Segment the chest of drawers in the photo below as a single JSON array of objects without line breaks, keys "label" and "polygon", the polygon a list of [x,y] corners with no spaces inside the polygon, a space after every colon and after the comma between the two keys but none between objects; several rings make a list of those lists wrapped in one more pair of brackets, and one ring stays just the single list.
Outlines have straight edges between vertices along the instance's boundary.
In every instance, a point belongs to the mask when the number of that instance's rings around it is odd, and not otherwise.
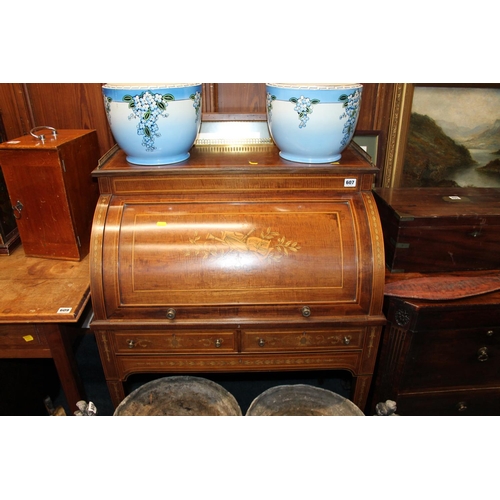
[{"label": "chest of drawers", "polygon": [[455,300],[423,300],[398,297],[387,297],[384,305],[388,322],[384,330],[373,393],[372,404],[389,399],[396,401],[399,415],[500,415],[500,291]]},{"label": "chest of drawers", "polygon": [[371,189],[376,169],[360,149],[352,145],[337,165],[301,165],[282,160],[273,144],[242,148],[194,147],[188,161],[158,168],[127,164],[122,150],[111,151],[95,171],[101,193],[94,219],[91,244],[91,285],[94,313],[93,324],[107,381],[114,404],[118,405],[125,395],[123,383],[131,373],[194,373],[319,370],[349,370],[354,377],[353,402],[364,408],[376,358],[381,328],[385,321],[382,311],[384,276],[384,253],[382,231]]}]

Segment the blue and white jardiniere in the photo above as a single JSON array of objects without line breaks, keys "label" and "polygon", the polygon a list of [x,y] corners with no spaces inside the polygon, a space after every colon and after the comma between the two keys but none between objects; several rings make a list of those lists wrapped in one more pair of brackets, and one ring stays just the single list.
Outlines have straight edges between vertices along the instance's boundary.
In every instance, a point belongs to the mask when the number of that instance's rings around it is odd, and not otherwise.
[{"label": "blue and white jardiniere", "polygon": [[358,121],[362,90],[362,84],[270,84],[266,85],[267,103],[267,119],[270,135],[280,151],[280,156],[287,160],[303,163],[329,163],[339,161],[342,152],[352,139]]},{"label": "blue and white jardiniere", "polygon": [[128,162],[143,165],[159,165],[176,163],[187,159],[199,132],[201,123],[201,106],[202,84],[106,84],[102,88],[105,109],[112,133],[117,143],[125,153]]}]

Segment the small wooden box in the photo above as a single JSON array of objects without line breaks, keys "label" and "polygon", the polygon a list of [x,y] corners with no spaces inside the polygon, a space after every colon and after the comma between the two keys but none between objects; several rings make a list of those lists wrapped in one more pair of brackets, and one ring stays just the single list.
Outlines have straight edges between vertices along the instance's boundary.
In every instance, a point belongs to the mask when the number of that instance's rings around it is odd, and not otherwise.
[{"label": "small wooden box", "polygon": [[0,163],[26,256],[79,261],[88,253],[92,220],[98,197],[98,186],[90,174],[99,162],[99,150],[96,130],[59,130],[56,134],[46,133],[43,140],[32,135],[25,136],[0,144]]},{"label": "small wooden box", "polygon": [[383,229],[387,268],[393,273],[404,272],[448,272],[470,270],[500,269],[500,188],[375,188],[374,197],[378,207]]}]

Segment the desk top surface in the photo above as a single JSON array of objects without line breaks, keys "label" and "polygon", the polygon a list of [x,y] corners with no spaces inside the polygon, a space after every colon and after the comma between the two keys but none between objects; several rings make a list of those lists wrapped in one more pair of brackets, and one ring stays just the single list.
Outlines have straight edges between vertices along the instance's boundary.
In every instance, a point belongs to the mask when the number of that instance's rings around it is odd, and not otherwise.
[{"label": "desk top surface", "polygon": [[168,165],[140,165],[132,164],[127,161],[125,152],[116,146],[102,157],[98,166],[92,173],[95,177],[114,176],[141,176],[146,175],[167,176],[211,175],[220,174],[225,175],[232,174],[245,176],[249,175],[270,174],[344,175],[356,173],[363,174],[376,174],[380,170],[372,164],[370,157],[354,142],[342,152],[342,157],[338,162],[319,164],[310,164],[287,161],[280,157],[278,148],[273,144],[247,145],[235,146],[211,145],[194,146],[190,151],[190,157],[184,161]]},{"label": "desk top surface", "polygon": [[90,298],[90,288],[89,259],[88,255],[80,262],[29,257],[25,256],[23,247],[19,245],[10,256],[0,256],[0,323],[70,323],[78,321]]}]

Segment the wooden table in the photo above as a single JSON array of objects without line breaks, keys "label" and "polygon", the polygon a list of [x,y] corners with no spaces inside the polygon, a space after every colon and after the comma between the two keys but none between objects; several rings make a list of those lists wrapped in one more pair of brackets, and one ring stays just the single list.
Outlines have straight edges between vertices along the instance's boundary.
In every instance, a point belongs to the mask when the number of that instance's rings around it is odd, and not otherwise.
[{"label": "wooden table", "polygon": [[77,410],[76,402],[87,399],[78,371],[72,348],[73,341],[79,329],[78,323],[87,309],[90,298],[89,267],[88,256],[79,262],[26,257],[22,245],[9,256],[0,256],[0,358],[53,358],[71,413]]}]

